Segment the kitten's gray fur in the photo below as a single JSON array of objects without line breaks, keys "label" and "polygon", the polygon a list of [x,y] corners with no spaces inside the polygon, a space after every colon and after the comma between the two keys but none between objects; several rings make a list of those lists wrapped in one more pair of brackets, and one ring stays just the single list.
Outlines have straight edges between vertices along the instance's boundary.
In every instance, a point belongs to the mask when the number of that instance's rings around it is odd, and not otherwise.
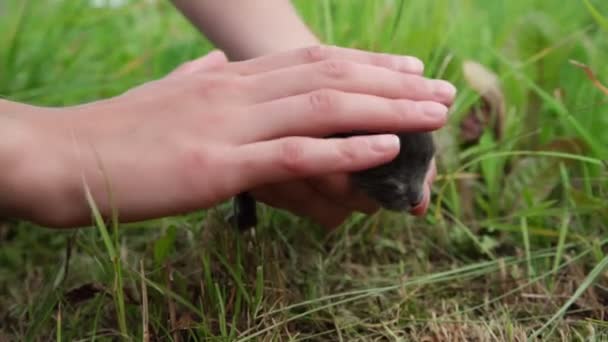
[{"label": "kitten's gray fur", "polygon": [[419,204],[423,200],[424,180],[435,152],[435,147],[431,133],[423,132],[397,133],[400,140],[400,151],[396,158],[390,162],[374,168],[354,173],[351,176],[353,184],[379,203],[385,209],[402,212],[408,211]]}]

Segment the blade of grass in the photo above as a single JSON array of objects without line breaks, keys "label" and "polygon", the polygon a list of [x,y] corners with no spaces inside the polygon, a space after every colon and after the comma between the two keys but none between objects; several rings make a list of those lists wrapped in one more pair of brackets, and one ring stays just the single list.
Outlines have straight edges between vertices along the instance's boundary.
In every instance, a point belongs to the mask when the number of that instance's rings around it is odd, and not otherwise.
[{"label": "blade of grass", "polygon": [[593,268],[575,292],[569,299],[542,327],[535,331],[528,337],[528,341],[533,341],[537,339],[541,333],[550,327],[554,322],[563,317],[563,316],[573,303],[590,287],[606,268],[608,265],[608,256],[605,256],[604,259]]},{"label": "blade of grass", "polygon": [[390,36],[391,37],[391,41],[394,41],[395,35],[396,32],[400,25],[403,12],[404,8],[405,0],[399,0],[399,3],[393,23]]},{"label": "blade of grass", "polygon": [[[123,338],[127,338],[128,334],[126,320],[126,310],[124,296],[124,290],[122,268],[122,260],[120,254],[116,252],[120,245],[118,237],[119,236],[118,227],[118,216],[116,208],[113,204],[113,193],[107,173],[95,148],[92,148],[97,164],[102,174],[108,194],[108,198],[111,209],[111,220],[114,237],[114,243],[112,243],[106,224],[92,195],[89,187],[83,174],[82,177],[82,182],[85,192],[87,202],[93,214],[94,221],[101,233],[114,269],[114,277],[113,292],[118,318],[119,328]],[[73,138],[75,142],[75,136]]]},{"label": "blade of grass", "polygon": [[[6,71],[14,70],[14,66],[19,52],[22,38],[23,27],[25,27],[30,13],[30,0],[22,1],[21,11],[17,18],[17,21],[11,34],[8,39],[10,42],[8,45],[7,54],[4,63],[5,67],[5,71],[0,74],[8,78],[2,83],[6,84],[10,84],[8,77],[16,73],[7,73]],[[5,91],[2,89],[0,89],[0,93]]]},{"label": "blade of grass", "polygon": [[608,18],[607,18],[601,14],[597,8],[592,4],[590,0],[582,0],[586,7],[588,11],[594,19],[598,24],[601,27],[605,30],[608,31]]},{"label": "blade of grass", "polygon": [[559,238],[558,243],[556,247],[556,254],[554,260],[553,266],[554,274],[553,283],[555,282],[557,275],[557,269],[560,263],[563,256],[565,250],[565,246],[566,238],[568,234],[568,229],[570,222],[570,216],[568,212],[565,212],[563,215],[562,224],[560,225]]},{"label": "blade of grass", "polygon": [[521,228],[523,237],[525,251],[527,263],[528,276],[530,277],[534,277],[535,276],[535,272],[532,263],[530,243],[529,236],[527,218],[523,215],[520,220],[521,224]]},{"label": "blade of grass", "polygon": [[113,291],[120,331],[124,339],[128,336],[124,299],[123,286],[121,268],[121,260],[117,253],[107,229],[106,225],[92,196],[90,189],[86,181],[83,176],[83,187],[84,185],[86,199],[93,214],[95,223],[101,234],[109,256],[114,267],[114,280]]},{"label": "blade of grass", "polygon": [[98,295],[96,299],[96,308],[95,315],[93,319],[93,326],[91,334],[91,341],[94,342],[96,338],[97,334],[97,329],[99,321],[101,316],[102,308],[104,300],[104,296],[102,295]]},{"label": "blade of grass", "polygon": [[488,249],[486,247],[479,239],[463,222],[453,215],[449,213],[444,214],[454,221],[457,226],[461,228],[465,233],[483,253],[487,255],[490,259],[495,260],[496,258],[494,254]]},{"label": "blade of grass", "polygon": [[228,334],[226,320],[226,315],[224,303],[224,299],[221,292],[219,285],[216,281],[214,285],[217,301],[216,303],[218,307],[219,325],[220,331],[223,337],[228,337]]},{"label": "blade of grass", "polygon": [[603,159],[608,157],[608,153],[605,147],[600,145],[597,139],[594,139],[591,135],[570,112],[564,105],[544,90],[527,75],[521,71],[517,70],[513,63],[504,56],[496,51],[492,50],[493,54],[504,64],[513,70],[519,78],[521,80],[548,105],[563,119],[571,125],[571,126],[592,150],[596,156]]},{"label": "blade of grass", "polygon": [[140,262],[141,284],[142,311],[141,316],[142,314],[142,326],[143,342],[150,342],[149,321],[149,316],[148,301],[147,288],[145,280],[146,279],[143,258]]},{"label": "blade of grass", "polygon": [[62,341],[62,310],[61,301],[58,305],[57,313],[56,332],[56,341]]},{"label": "blade of grass", "polygon": [[[333,307],[388,292],[402,289],[406,286],[420,286],[452,281],[457,279],[461,280],[479,276],[493,271],[497,271],[498,267],[498,261],[487,261],[468,265],[446,271],[425,275],[418,277],[412,278],[405,282],[389,286],[350,291],[338,294],[329,295],[291,305],[265,313],[260,318],[287,311],[299,307],[306,306],[337,298],[344,298],[337,301],[319,306],[288,318],[263,329],[257,331],[251,335],[247,335],[252,329],[245,330],[238,341],[247,341],[257,337],[269,331],[272,331],[289,322],[316,312]],[[524,261],[513,258],[507,258],[503,263],[507,266],[518,264]],[[547,257],[547,255],[553,256],[554,253],[536,255],[536,257]]]},{"label": "blade of grass", "polygon": [[[467,313],[474,312],[487,306],[496,303],[505,298],[507,298],[540,281],[554,274],[554,270],[550,270],[546,272],[534,277],[530,279],[525,283],[513,289],[498,296],[492,297],[489,301],[485,301],[481,304],[467,308],[463,310],[457,311],[447,316],[447,317],[454,316],[464,315]],[[559,270],[563,269],[573,264],[574,262],[579,261],[584,257],[591,253],[591,249],[587,249],[570,259],[565,262],[558,267],[558,271]],[[545,255],[546,258],[552,257],[554,255]],[[573,247],[571,244],[569,247]]]},{"label": "blade of grass", "polygon": [[592,81],[593,85],[606,95],[608,96],[608,87],[604,86],[600,81],[595,74],[595,72],[588,66],[580,62],[574,60],[570,60],[570,63],[577,67],[581,68],[584,71],[588,78]]},{"label": "blade of grass", "polygon": [[253,315],[255,319],[257,316],[261,309],[261,305],[263,300],[264,294],[264,278],[263,267],[264,266],[260,265],[256,267],[256,279],[255,302]]},{"label": "blade of grass", "polygon": [[441,204],[444,198],[448,188],[453,180],[453,175],[458,175],[464,173],[465,170],[487,158],[497,158],[515,156],[539,156],[559,158],[575,160],[586,163],[603,166],[605,164],[601,159],[562,152],[548,151],[505,151],[499,152],[487,153],[481,156],[475,158],[459,167],[459,168],[450,173],[445,176],[445,181],[438,190],[436,198],[436,207],[434,216],[437,220],[441,219],[442,208]]},{"label": "blade of grass", "polygon": [[160,294],[164,296],[170,297],[178,303],[182,305],[198,315],[200,319],[204,317],[205,312],[201,311],[188,300],[187,300],[173,291],[168,290],[167,288],[152,281],[148,278],[143,279],[149,287],[155,290]]},{"label": "blade of grass", "polygon": [[225,257],[216,251],[212,251],[216,257],[225,268],[232,277],[238,288],[242,294],[246,302],[249,304],[251,303],[251,299],[241,276],[239,276],[240,272],[238,273],[228,262]]},{"label": "blade of grass", "polygon": [[332,16],[331,4],[329,0],[323,0],[322,3],[323,12],[323,16],[325,32],[325,42],[328,44],[335,44],[333,23]]}]

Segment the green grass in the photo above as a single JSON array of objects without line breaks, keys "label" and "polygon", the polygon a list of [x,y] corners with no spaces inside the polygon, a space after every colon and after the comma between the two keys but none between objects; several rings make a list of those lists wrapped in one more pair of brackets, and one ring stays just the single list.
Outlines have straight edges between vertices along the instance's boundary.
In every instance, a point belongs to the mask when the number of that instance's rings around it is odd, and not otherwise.
[{"label": "green grass", "polygon": [[[383,212],[370,217],[358,215],[330,234],[306,221],[270,208],[260,207],[261,223],[255,236],[233,232],[223,220],[227,205],[187,215],[125,225],[94,220],[96,226],[76,231],[49,230],[23,222],[8,222],[0,225],[0,340],[74,340],[143,339],[144,335],[163,340],[318,340],[322,341],[393,340],[604,340],[608,337],[605,308],[608,301],[606,238],[608,223],[608,95],[602,93],[570,59],[589,65],[602,83],[608,84],[608,3],[600,0],[575,0],[558,3],[554,0],[336,1],[300,1],[295,1],[305,20],[326,42],[363,49],[416,55],[425,61],[427,76],[450,79],[460,90],[447,127],[435,135],[440,148],[439,175],[428,216],[420,219]],[[136,85],[163,76],[184,61],[198,57],[213,48],[166,2],[133,1],[129,6],[112,9],[92,9],[83,1],[60,0],[47,2],[0,0],[0,96],[15,100],[53,106],[69,105],[116,95]],[[464,145],[460,123],[475,113],[488,113],[488,107],[463,76],[463,62],[477,61],[497,76],[504,99],[503,135],[499,140],[487,126],[478,142]]]}]

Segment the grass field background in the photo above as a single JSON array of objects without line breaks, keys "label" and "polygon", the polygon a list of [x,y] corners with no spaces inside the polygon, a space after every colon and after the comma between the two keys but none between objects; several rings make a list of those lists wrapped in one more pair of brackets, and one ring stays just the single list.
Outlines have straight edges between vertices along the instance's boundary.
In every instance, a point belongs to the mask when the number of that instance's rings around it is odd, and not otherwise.
[{"label": "grass field background", "polygon": [[[74,231],[49,230],[23,222],[7,222],[0,225],[0,340],[107,340],[122,336],[129,339],[190,340],[441,341],[608,340],[607,306],[608,302],[607,251],[608,205],[608,96],[599,83],[608,84],[608,1],[515,0],[301,1],[294,1],[304,19],[326,43],[371,50],[414,55],[425,61],[426,75],[448,79],[457,85],[460,93],[451,113],[449,125],[437,133],[439,174],[428,215],[420,219],[383,212],[370,217],[357,216],[331,234],[310,223],[281,211],[260,207],[261,223],[255,235],[234,233],[223,221],[228,205],[183,216],[118,226],[99,222],[96,226]],[[115,8],[91,7],[87,1],[0,1],[0,96],[17,101],[50,106],[70,105],[116,95],[143,82],[161,77],[177,66],[209,51],[213,47],[166,1],[131,1]]]}]

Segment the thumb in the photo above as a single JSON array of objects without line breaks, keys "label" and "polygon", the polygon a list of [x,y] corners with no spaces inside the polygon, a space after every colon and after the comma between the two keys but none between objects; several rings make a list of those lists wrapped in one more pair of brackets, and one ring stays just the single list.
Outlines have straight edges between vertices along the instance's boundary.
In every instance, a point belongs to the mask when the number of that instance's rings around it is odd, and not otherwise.
[{"label": "thumb", "polygon": [[202,57],[185,63],[180,66],[170,73],[169,76],[189,74],[199,72],[205,71],[212,70],[221,66],[228,62],[226,55],[221,50],[215,50]]},{"label": "thumb", "polygon": [[395,158],[399,152],[399,139],[396,135],[387,134],[385,135],[373,135],[344,138],[321,139],[305,137],[290,137],[245,145],[236,149],[236,155],[231,159],[236,165],[230,168],[236,173],[230,176],[232,192],[239,192],[262,185],[337,173],[348,173],[374,167],[388,162]]}]

